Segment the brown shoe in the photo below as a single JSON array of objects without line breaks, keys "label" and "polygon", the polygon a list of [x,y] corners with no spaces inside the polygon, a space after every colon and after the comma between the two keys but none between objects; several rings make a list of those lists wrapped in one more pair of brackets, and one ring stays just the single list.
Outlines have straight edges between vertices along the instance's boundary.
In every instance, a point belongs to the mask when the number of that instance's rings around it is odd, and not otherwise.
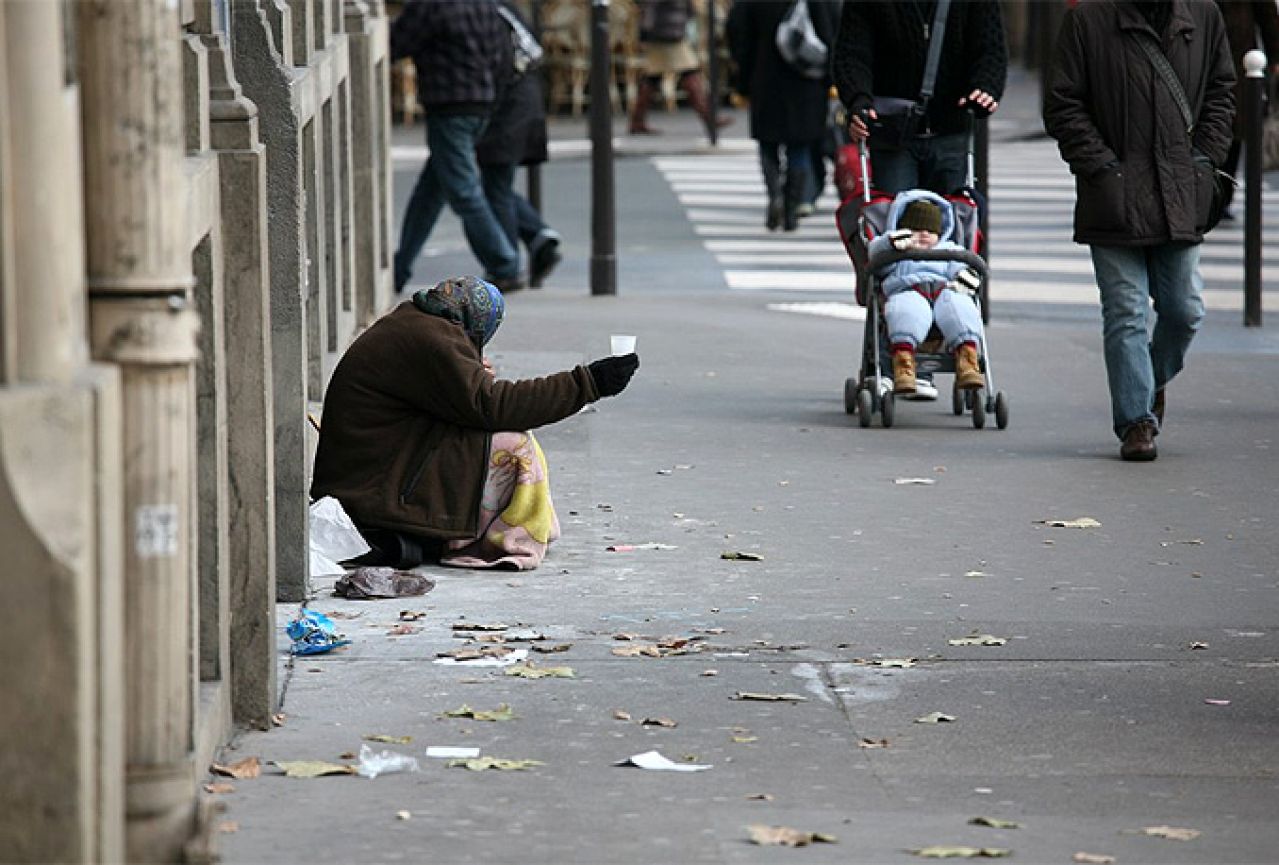
[{"label": "brown shoe", "polygon": [[976,348],[972,345],[964,343],[955,352],[955,384],[958,389],[965,390],[981,389],[986,384],[981,370]]},{"label": "brown shoe", "polygon": [[1155,433],[1155,426],[1147,420],[1142,420],[1129,427],[1124,436],[1120,454],[1122,459],[1126,461],[1154,461],[1157,457],[1157,449],[1154,441]]},{"label": "brown shoe", "polygon": [[1156,389],[1152,408],[1152,412],[1156,418],[1161,428],[1164,420],[1165,400],[1165,388]]},{"label": "brown shoe", "polygon": [[916,389],[916,365],[914,352],[909,350],[898,350],[892,355],[893,387],[893,393],[914,393]]}]

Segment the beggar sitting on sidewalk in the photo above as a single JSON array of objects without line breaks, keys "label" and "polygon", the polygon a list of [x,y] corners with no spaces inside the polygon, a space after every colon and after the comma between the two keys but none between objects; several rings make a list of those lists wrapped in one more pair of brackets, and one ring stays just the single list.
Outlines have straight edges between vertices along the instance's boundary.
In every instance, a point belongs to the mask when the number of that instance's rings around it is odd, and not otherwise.
[{"label": "beggar sitting on sidewalk", "polygon": [[329,495],[339,500],[375,551],[361,562],[411,566],[438,555],[440,564],[474,568],[500,567],[524,570],[535,569],[560,530],[550,494],[546,461],[530,430],[572,416],[586,404],[622,392],[640,364],[636,354],[608,357],[539,379],[498,381],[482,350],[502,322],[505,301],[496,287],[475,277],[449,279],[416,294],[377,321],[351,344],[335,369],[326,396],[311,493],[314,499]]}]

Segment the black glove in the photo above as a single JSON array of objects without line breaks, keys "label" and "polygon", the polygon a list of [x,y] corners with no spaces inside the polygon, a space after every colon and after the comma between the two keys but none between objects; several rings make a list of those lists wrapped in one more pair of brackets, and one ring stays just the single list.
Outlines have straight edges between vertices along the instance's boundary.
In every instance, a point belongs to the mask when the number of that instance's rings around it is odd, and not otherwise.
[{"label": "black glove", "polygon": [[640,364],[637,353],[631,353],[626,355],[606,357],[591,363],[587,367],[595,383],[601,398],[615,396],[625,389]]}]

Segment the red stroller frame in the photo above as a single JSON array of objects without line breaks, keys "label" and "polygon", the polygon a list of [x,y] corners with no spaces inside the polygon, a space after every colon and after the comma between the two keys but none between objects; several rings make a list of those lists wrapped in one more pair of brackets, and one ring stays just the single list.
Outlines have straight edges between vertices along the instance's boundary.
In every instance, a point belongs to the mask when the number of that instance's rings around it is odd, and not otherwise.
[{"label": "red stroller frame", "polygon": [[[904,259],[962,261],[981,275],[981,289],[970,295],[981,311],[987,299],[987,267],[980,255],[984,245],[978,202],[973,192],[972,138],[969,134],[968,185],[959,192],[944,196],[954,210],[955,240],[965,250],[883,250],[872,258],[868,249],[870,242],[887,230],[889,212],[895,196],[873,190],[863,183],[860,199],[849,196],[837,209],[836,220],[842,241],[852,261],[856,276],[855,301],[867,309],[859,377],[846,379],[844,392],[845,412],[858,415],[860,426],[869,427],[873,415],[879,412],[883,427],[892,427],[895,416],[895,396],[882,371],[883,311],[885,300],[874,272],[883,267]],[[979,347],[979,363],[986,379],[984,388],[973,390],[952,389],[952,411],[957,416],[970,411],[975,429],[984,428],[988,411],[994,413],[998,429],[1006,429],[1009,417],[1007,396],[995,390],[986,337],[983,330]],[[954,373],[954,359],[948,354],[938,352],[940,338],[935,326],[916,354],[920,372]],[[868,156],[864,140],[859,146],[862,176],[869,177]]]}]

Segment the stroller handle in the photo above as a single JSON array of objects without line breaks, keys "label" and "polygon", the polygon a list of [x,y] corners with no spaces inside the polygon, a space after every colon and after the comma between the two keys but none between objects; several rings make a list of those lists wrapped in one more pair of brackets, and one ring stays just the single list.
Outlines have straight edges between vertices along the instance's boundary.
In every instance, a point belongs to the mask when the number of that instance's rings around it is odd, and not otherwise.
[{"label": "stroller handle", "polygon": [[867,268],[872,271],[904,260],[921,261],[951,261],[960,262],[974,269],[985,279],[987,272],[987,264],[980,256],[966,249],[957,250],[945,249],[926,249],[898,250],[890,247],[871,254],[867,262]]}]

